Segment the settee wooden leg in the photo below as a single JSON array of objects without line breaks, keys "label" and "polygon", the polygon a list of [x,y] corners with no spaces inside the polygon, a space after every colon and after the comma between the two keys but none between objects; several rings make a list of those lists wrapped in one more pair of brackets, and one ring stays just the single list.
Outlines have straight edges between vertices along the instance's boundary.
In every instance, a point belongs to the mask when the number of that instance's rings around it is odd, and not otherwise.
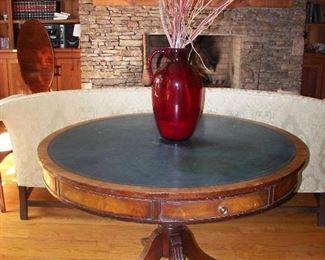
[{"label": "settee wooden leg", "polygon": [[5,202],[3,188],[2,184],[1,171],[0,174],[0,211],[4,213],[5,212],[6,212]]},{"label": "settee wooden leg", "polygon": [[28,188],[24,186],[18,186],[19,192],[20,211],[20,219],[23,220],[28,220],[28,196],[29,196],[28,192]]},{"label": "settee wooden leg", "polygon": [[318,225],[322,227],[325,227],[325,193],[319,193],[319,204],[318,221]]}]

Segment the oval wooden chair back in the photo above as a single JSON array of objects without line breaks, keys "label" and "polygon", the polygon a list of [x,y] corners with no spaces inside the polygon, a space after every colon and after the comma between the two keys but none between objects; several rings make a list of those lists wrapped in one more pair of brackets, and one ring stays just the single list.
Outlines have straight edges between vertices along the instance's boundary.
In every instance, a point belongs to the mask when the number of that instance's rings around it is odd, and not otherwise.
[{"label": "oval wooden chair back", "polygon": [[29,87],[31,92],[34,93],[49,91],[54,77],[54,54],[50,39],[47,32],[42,24],[37,20],[27,20],[22,26],[19,35],[17,45],[17,55],[22,77],[27,86]]}]

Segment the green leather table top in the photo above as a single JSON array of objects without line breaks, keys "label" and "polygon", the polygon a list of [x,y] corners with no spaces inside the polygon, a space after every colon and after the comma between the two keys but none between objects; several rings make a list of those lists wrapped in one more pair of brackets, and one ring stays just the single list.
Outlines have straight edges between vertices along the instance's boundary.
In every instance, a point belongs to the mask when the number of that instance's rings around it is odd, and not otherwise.
[{"label": "green leather table top", "polygon": [[190,140],[180,143],[173,143],[162,140],[155,125],[153,114],[137,114],[103,119],[89,122],[69,129],[55,137],[48,146],[48,154],[55,163],[66,170],[85,177],[111,183],[151,187],[174,188],[190,188],[229,184],[250,180],[268,175],[288,164],[295,156],[295,146],[289,139],[272,129],[252,122],[229,117],[209,115],[203,115],[193,136]]}]

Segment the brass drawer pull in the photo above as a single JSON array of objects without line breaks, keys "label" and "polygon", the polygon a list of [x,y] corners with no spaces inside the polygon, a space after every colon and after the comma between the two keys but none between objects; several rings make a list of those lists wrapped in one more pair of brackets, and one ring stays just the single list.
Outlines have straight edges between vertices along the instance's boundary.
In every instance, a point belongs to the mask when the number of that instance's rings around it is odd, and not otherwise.
[{"label": "brass drawer pull", "polygon": [[219,206],[218,209],[219,213],[223,214],[224,215],[228,214],[228,208],[224,206]]}]

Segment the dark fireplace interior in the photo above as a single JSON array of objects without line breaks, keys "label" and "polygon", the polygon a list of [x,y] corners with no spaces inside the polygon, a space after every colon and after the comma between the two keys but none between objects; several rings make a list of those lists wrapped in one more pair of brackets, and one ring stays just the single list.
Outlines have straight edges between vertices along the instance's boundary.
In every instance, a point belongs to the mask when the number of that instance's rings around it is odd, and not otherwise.
[{"label": "dark fireplace interior", "polygon": [[[234,45],[238,41],[233,39],[237,37],[230,36],[208,35],[203,35],[198,37],[194,43],[194,49],[188,45],[190,56],[189,58],[191,63],[199,72],[202,78],[202,81],[205,87],[233,87],[233,83],[236,72],[236,68],[240,67],[235,65],[238,63],[239,57],[237,57]],[[148,57],[155,49],[169,47],[167,39],[165,35],[148,34],[144,36],[144,47],[145,57]],[[166,60],[164,57],[157,55],[153,61],[153,66],[154,70],[163,65]]]}]

